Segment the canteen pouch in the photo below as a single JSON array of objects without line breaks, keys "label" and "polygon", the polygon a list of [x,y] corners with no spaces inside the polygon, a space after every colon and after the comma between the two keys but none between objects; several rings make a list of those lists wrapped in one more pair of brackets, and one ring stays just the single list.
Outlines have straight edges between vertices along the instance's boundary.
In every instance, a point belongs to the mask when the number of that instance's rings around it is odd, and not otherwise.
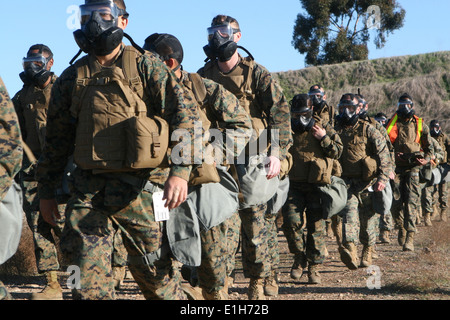
[{"label": "canteen pouch", "polygon": [[378,167],[377,162],[376,160],[370,157],[367,157],[363,160],[362,165],[362,180],[368,182],[373,180],[376,176],[378,171]]},{"label": "canteen pouch", "polygon": [[331,183],[331,179],[332,175],[333,167],[332,159],[327,158],[323,159],[319,158],[314,158],[310,163],[310,169],[308,177],[308,183],[315,184],[326,185]]},{"label": "canteen pouch", "polygon": [[221,181],[218,171],[215,165],[213,164],[208,164],[204,162],[201,165],[194,167],[191,173],[189,181],[189,186],[194,186],[211,183],[217,183]]},{"label": "canteen pouch", "polygon": [[125,129],[126,133],[127,147],[126,160],[125,167],[138,170],[141,169],[158,168],[166,159],[169,142],[169,127],[166,121],[159,117],[155,116],[154,118],[142,117],[134,117],[129,119],[128,124]]}]

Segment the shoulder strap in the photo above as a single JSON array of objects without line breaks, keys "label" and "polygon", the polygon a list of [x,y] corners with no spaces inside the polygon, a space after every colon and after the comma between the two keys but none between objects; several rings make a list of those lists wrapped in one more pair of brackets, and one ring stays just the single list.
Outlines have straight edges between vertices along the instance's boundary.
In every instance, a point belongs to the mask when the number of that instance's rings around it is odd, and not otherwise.
[{"label": "shoulder strap", "polygon": [[203,81],[201,77],[198,73],[189,73],[189,80],[190,80],[192,84],[192,88],[194,95],[196,99],[199,104],[203,104],[205,100],[207,95],[207,91]]},{"label": "shoulder strap", "polygon": [[144,99],[144,90],[141,78],[140,77],[137,66],[139,60],[143,54],[138,51],[137,49],[132,46],[126,46],[123,53],[122,60],[123,66],[123,70],[125,77],[128,81],[131,89],[138,94],[141,99]]}]

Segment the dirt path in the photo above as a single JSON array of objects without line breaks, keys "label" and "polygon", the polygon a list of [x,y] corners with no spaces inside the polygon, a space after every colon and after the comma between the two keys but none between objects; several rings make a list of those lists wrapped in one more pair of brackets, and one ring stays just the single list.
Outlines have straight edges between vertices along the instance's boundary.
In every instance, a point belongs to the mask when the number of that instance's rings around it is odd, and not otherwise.
[{"label": "dirt path", "polygon": [[[403,252],[397,242],[397,231],[391,235],[391,244],[376,244],[376,250],[378,257],[374,262],[373,274],[368,274],[366,269],[359,269],[355,271],[348,270],[340,260],[334,237],[328,238],[327,243],[329,255],[321,269],[322,285],[307,285],[307,275],[303,276],[299,281],[295,281],[290,278],[290,268],[292,264],[292,256],[288,251],[286,241],[281,231],[279,233],[279,240],[281,257],[279,283],[279,295],[268,300],[450,300],[449,242],[450,230],[449,222],[434,222],[432,227],[419,226],[416,242],[416,250],[412,252]],[[43,285],[41,277],[8,277],[2,279],[15,300],[30,300],[31,293],[40,291]],[[248,279],[243,277],[239,253],[237,259],[236,279],[233,286],[230,290],[230,300],[247,300]],[[124,282],[122,289],[117,292],[119,300],[144,300],[134,280],[128,278]],[[64,299],[71,299],[70,290],[64,290]],[[368,285],[376,286],[378,278],[381,288],[377,289],[369,289]],[[358,251],[361,252],[362,247],[358,246]]]}]

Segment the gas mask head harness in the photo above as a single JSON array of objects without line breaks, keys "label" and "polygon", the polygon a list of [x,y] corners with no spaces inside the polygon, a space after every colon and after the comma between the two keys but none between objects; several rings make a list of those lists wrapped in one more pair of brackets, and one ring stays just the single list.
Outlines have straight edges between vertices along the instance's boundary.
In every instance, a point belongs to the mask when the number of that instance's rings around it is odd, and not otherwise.
[{"label": "gas mask head harness", "polygon": [[354,126],[357,122],[359,118],[359,114],[357,112],[359,105],[358,101],[355,95],[349,93],[342,96],[342,97],[338,106],[339,114],[337,117],[337,121],[339,121],[342,125],[347,126]]},{"label": "gas mask head harness", "polygon": [[174,36],[170,34],[162,34],[154,33],[147,38],[143,47],[143,49],[149,51],[153,53],[160,58],[162,62],[168,61],[170,58],[174,59],[178,62],[178,66],[173,70],[174,72],[181,68],[184,57],[184,53],[183,48],[179,40]]},{"label": "gas mask head harness", "polygon": [[397,114],[400,119],[407,120],[411,119],[415,114],[415,110],[413,109],[414,105],[412,98],[407,94],[405,94],[401,97],[400,97],[397,110]]},{"label": "gas mask head harness", "polygon": [[[43,87],[49,79],[53,74],[48,67],[49,62],[53,59],[53,54],[49,48],[45,45],[39,44],[40,45],[35,45],[30,48],[27,54],[27,57],[23,58],[23,67],[24,71],[19,75],[22,81],[26,84],[33,84],[39,87]],[[48,56],[46,58],[44,54]]]},{"label": "gas mask head harness", "polygon": [[97,56],[104,56],[110,54],[122,41],[124,36],[124,32],[118,25],[120,16],[128,17],[128,14],[125,9],[119,8],[112,0],[106,1],[90,0],[86,0],[85,5],[80,6],[81,21],[80,19],[81,29],[75,31],[74,36],[75,40],[82,51],[89,54],[92,50]]},{"label": "gas mask head harness", "polygon": [[439,122],[436,120],[432,120],[430,124],[430,132],[431,136],[435,138],[439,136],[441,132],[441,128]]},{"label": "gas mask head harness", "polygon": [[297,133],[301,133],[305,132],[310,131],[315,124],[316,121],[313,117],[313,104],[311,99],[308,94],[299,94],[294,97],[290,102],[291,108],[291,122],[292,130]]}]

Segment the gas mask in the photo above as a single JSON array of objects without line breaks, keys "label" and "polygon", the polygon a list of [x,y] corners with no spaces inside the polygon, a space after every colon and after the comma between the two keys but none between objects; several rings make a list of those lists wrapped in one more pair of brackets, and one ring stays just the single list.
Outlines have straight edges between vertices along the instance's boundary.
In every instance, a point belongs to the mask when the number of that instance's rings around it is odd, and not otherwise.
[{"label": "gas mask", "polygon": [[42,52],[38,53],[31,53],[25,58],[23,58],[23,67],[24,71],[19,75],[24,84],[33,84],[39,87],[43,87],[47,82],[53,73],[51,71],[47,70],[48,64],[52,57],[50,56],[47,58],[42,55]]},{"label": "gas mask", "polygon": [[122,42],[124,35],[124,31],[118,27],[119,16],[123,16],[128,15],[125,10],[118,8],[113,1],[105,1],[103,2],[96,2],[90,3],[80,6],[81,16],[81,29],[75,31],[74,36],[75,40],[82,51],[89,54],[92,50],[97,56],[104,56],[110,54]]},{"label": "gas mask", "polygon": [[410,119],[415,115],[415,111],[413,108],[413,102],[409,100],[403,100],[398,103],[398,108],[397,113],[398,117],[404,120],[406,120]]},{"label": "gas mask", "polygon": [[441,129],[439,125],[439,124],[432,126],[430,130],[430,132],[431,136],[435,138],[439,137],[439,136],[441,133]]},{"label": "gas mask", "polygon": [[343,125],[346,126],[354,126],[357,122],[359,118],[359,114],[356,113],[357,107],[358,109],[358,104],[355,104],[353,101],[349,100],[344,100],[340,102],[339,107],[339,114],[337,117],[337,121]]},{"label": "gas mask", "polygon": [[326,103],[324,99],[324,92],[323,92],[319,89],[312,89],[308,94],[310,97],[312,101],[314,107],[317,112],[320,112],[326,104]]},{"label": "gas mask", "polygon": [[212,60],[218,58],[220,62],[224,62],[229,61],[234,54],[238,48],[237,42],[234,42],[234,33],[240,30],[233,29],[229,23],[224,23],[226,24],[211,27],[207,29],[208,31],[208,45],[204,47],[204,51],[207,56]]},{"label": "gas mask", "polygon": [[313,114],[311,109],[308,109],[308,111],[301,113],[293,113],[291,117],[291,122],[292,130],[297,133],[309,132],[312,129],[316,122],[314,118],[313,119]]}]

